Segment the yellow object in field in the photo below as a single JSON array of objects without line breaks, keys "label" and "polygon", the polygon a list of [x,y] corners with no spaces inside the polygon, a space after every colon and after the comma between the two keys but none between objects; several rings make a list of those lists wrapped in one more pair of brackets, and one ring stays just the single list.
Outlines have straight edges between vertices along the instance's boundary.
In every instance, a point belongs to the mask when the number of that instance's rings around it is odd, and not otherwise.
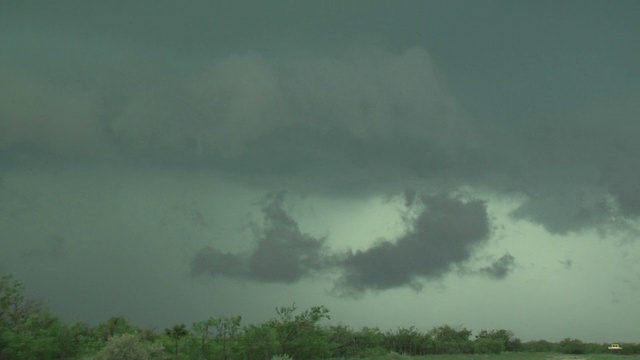
[{"label": "yellow object in field", "polygon": [[619,344],[615,343],[614,344],[610,344],[612,345],[607,348],[610,350],[621,350],[622,348]]}]

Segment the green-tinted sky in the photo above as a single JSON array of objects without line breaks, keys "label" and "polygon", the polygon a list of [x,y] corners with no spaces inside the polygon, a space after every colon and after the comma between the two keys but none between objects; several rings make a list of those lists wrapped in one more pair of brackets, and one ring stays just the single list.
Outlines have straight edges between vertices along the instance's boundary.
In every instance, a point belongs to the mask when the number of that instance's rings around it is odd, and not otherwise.
[{"label": "green-tinted sky", "polygon": [[46,300],[57,314],[69,320],[96,322],[120,314],[141,325],[161,327],[239,313],[251,322],[271,318],[275,307],[295,303],[302,307],[321,304],[330,308],[336,323],[387,328],[414,325],[425,331],[440,324],[464,325],[474,330],[507,328],[525,340],[575,338],[590,341],[638,341],[640,316],[640,247],[637,241],[640,210],[640,20],[639,1],[184,1],[1,1],[0,6],[0,273],[14,273],[36,297]]}]

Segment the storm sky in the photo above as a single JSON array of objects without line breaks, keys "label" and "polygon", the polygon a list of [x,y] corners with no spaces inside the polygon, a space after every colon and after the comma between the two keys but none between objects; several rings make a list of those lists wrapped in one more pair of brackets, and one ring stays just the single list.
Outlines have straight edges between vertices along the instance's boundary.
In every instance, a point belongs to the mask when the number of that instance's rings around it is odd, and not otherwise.
[{"label": "storm sky", "polygon": [[336,323],[389,329],[413,325],[424,331],[441,324],[462,325],[474,330],[507,328],[524,340],[576,338],[596,342],[633,341],[639,339],[640,259],[640,120],[640,3],[636,1],[183,1],[7,1],[0,2],[0,273],[11,273],[64,320],[94,323],[122,314],[138,325],[159,328],[219,316],[242,315],[247,322],[260,322],[275,316],[275,307],[296,303],[299,308],[325,304]]}]

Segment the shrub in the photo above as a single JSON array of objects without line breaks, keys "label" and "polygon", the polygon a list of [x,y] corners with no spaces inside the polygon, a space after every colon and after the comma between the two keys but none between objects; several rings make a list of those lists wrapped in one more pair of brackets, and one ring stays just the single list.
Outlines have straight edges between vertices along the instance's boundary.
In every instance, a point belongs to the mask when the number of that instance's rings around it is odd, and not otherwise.
[{"label": "shrub", "polygon": [[137,336],[130,334],[124,334],[110,337],[105,346],[94,358],[96,360],[150,360],[162,358],[163,354],[163,351],[161,346],[155,343],[148,346],[140,340]]},{"label": "shrub", "polygon": [[586,353],[586,345],[582,341],[575,339],[566,338],[560,342],[561,352],[567,354],[572,354],[577,355]]},{"label": "shrub", "polygon": [[553,352],[560,351],[558,345],[545,340],[538,340],[534,341],[530,341],[526,343],[522,344],[521,350],[528,352]]},{"label": "shrub", "polygon": [[627,355],[640,354],[640,344],[628,344],[624,343],[620,345],[622,346],[622,350],[620,350],[620,354],[625,355]]},{"label": "shrub", "polygon": [[474,341],[473,347],[474,349],[474,353],[481,354],[497,354],[501,353],[504,349],[504,345],[502,341],[495,339],[483,338],[479,338]]}]

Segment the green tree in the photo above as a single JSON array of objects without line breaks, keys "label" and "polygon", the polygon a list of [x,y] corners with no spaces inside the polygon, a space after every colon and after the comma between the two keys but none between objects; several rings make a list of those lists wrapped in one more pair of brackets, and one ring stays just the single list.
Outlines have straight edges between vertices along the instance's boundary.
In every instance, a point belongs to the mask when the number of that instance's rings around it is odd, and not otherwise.
[{"label": "green tree", "polygon": [[192,328],[195,334],[199,336],[201,340],[200,354],[200,358],[204,360],[208,359],[208,353],[207,349],[208,341],[212,334],[214,328],[217,322],[216,318],[212,317],[208,319],[203,321],[193,323]]},{"label": "green tree", "polygon": [[200,322],[194,323],[192,327],[195,333],[199,336],[201,341],[200,354],[201,359],[207,359],[207,342],[210,337],[214,337],[220,344],[220,350],[217,355],[218,358],[225,360],[233,354],[234,350],[233,348],[237,342],[241,324],[242,316],[232,316],[230,317],[226,317],[216,318],[212,317],[204,321]]},{"label": "green tree", "polygon": [[63,326],[59,319],[52,315],[48,309],[38,302],[28,298],[23,294],[25,286],[10,275],[5,275],[0,280],[0,359],[6,360],[17,359],[50,359],[64,357],[65,353],[61,343]]},{"label": "green tree", "polygon": [[270,321],[269,325],[273,327],[276,331],[280,348],[279,354],[286,354],[296,359],[301,358],[308,359],[328,357],[330,354],[330,346],[325,332],[320,328],[319,323],[322,319],[329,319],[329,310],[322,306],[314,306],[298,314],[295,314],[297,309],[294,303],[292,306],[281,307],[276,309],[279,319]]},{"label": "green tree", "polygon": [[135,334],[140,332],[139,328],[133,325],[125,318],[121,316],[116,316],[108,319],[106,322],[100,323],[94,327],[94,332],[105,344],[109,338],[116,335],[131,334]]},{"label": "green tree", "polygon": [[382,333],[378,327],[364,327],[355,333],[355,342],[358,349],[357,355],[361,357],[378,356],[389,352],[389,350],[386,346],[386,339],[385,334]]},{"label": "green tree", "polygon": [[23,294],[24,290],[24,286],[21,282],[14,280],[12,275],[5,275],[0,278],[0,327],[11,329],[17,329],[31,314],[36,313],[44,309],[42,304],[32,299],[28,298]]},{"label": "green tree", "polygon": [[425,347],[425,341],[428,336],[423,335],[415,329],[416,328],[412,326],[408,328],[399,328],[395,331],[391,331],[386,334],[387,349],[400,354],[413,355],[423,355],[428,351]]},{"label": "green tree", "polygon": [[348,326],[342,325],[335,326],[331,326],[326,329],[327,337],[330,346],[331,356],[333,358],[348,358],[355,355],[356,351],[355,342],[355,333]]},{"label": "green tree", "polygon": [[[2,352],[0,358],[5,359],[52,359],[60,357],[62,351],[61,341],[62,325],[59,319],[55,317],[47,310],[43,310],[36,313],[30,314],[26,319],[13,330],[9,330],[3,334],[3,339],[9,339],[7,346]],[[5,354],[4,350],[9,350]]]},{"label": "green tree", "polygon": [[522,347],[521,340],[516,337],[511,331],[503,329],[498,330],[490,330],[492,331],[484,330],[480,331],[476,336],[476,340],[485,339],[492,340],[501,344],[501,348],[506,351],[513,352],[520,351]]},{"label": "green tree", "polygon": [[174,340],[175,344],[175,359],[177,360],[178,358],[178,350],[179,340],[189,334],[189,333],[184,324],[179,324],[181,325],[176,325],[171,328],[169,328],[165,329],[165,334],[169,337]]},{"label": "green tree", "polygon": [[242,318],[239,316],[231,316],[231,317],[218,318],[215,324],[216,334],[216,339],[221,346],[221,351],[219,356],[222,360],[226,360],[233,352],[230,343],[235,346],[238,335]]},{"label": "green tree", "polygon": [[238,357],[244,359],[263,359],[268,360],[278,353],[280,346],[278,341],[278,337],[276,329],[268,323],[258,325],[250,325],[244,328],[241,336],[240,337],[240,353]]},{"label": "green tree", "polygon": [[80,358],[94,355],[101,349],[104,347],[105,343],[90,326],[82,323],[63,324],[61,337],[62,347],[62,351],[61,358]]}]

